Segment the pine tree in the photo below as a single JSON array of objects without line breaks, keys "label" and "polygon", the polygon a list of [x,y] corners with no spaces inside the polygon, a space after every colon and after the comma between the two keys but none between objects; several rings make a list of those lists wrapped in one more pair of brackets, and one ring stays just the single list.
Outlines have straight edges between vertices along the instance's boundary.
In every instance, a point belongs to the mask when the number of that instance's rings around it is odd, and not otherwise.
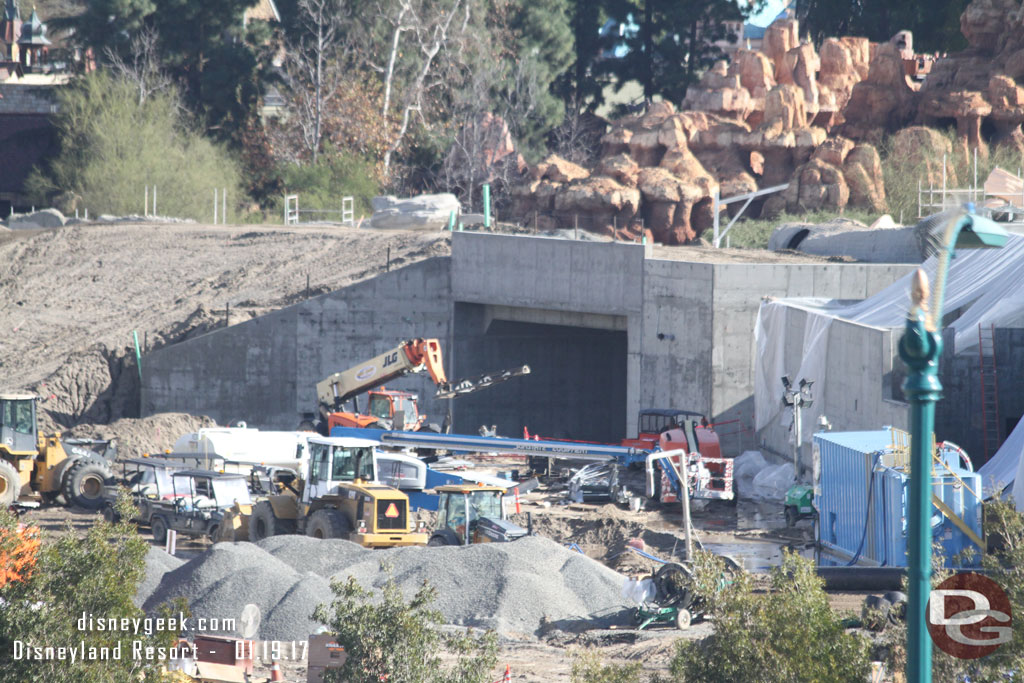
[{"label": "pine tree", "polygon": [[685,95],[687,87],[698,79],[701,72],[722,57],[722,52],[714,43],[719,40],[736,38],[728,29],[726,22],[742,21],[745,12],[755,11],[761,3],[755,3],[742,10],[733,0],[618,0],[611,3],[609,9],[612,18],[625,27],[623,42],[625,53],[622,57],[604,61],[602,69],[614,75],[620,88],[628,81],[635,80],[642,84],[645,100],[658,95],[678,103]]},{"label": "pine tree", "polygon": [[[546,134],[561,122],[564,115],[564,105],[556,92],[555,81],[572,66],[574,51],[574,37],[570,22],[570,0],[533,0],[518,4],[510,16],[509,28],[515,37],[516,47],[515,62],[522,70],[531,75],[532,109],[525,120],[518,122],[517,141],[527,156],[536,156],[542,151]],[[512,96],[524,96],[521,92]]]}]

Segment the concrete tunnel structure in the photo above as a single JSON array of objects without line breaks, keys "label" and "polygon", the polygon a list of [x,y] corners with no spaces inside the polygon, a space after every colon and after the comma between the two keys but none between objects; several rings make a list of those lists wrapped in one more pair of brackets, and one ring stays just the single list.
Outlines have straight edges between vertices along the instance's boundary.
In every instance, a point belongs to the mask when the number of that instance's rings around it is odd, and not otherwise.
[{"label": "concrete tunnel structure", "polygon": [[[450,406],[455,432],[475,434],[480,425],[496,425],[500,435],[520,436],[524,427],[541,436],[610,442],[635,433],[638,411],[643,407],[673,407],[700,411],[719,424],[725,453],[733,455],[753,446],[754,322],[762,296],[861,299],[874,294],[910,270],[910,265],[847,263],[751,263],[687,261],[687,248],[462,232],[452,234],[452,256],[427,259],[242,323],[150,352],[142,359],[142,415],[173,411],[207,415],[224,425],[240,419],[263,429],[292,429],[316,408],[315,383],[324,377],[370,358],[411,337],[437,337],[443,342],[448,377],[466,377],[527,363],[532,374],[449,402],[436,400],[429,376],[411,375],[387,386],[416,391],[431,422],[441,423]],[[877,429],[873,414],[828,417],[850,429]],[[863,358],[849,357],[851,375],[863,374]]]}]

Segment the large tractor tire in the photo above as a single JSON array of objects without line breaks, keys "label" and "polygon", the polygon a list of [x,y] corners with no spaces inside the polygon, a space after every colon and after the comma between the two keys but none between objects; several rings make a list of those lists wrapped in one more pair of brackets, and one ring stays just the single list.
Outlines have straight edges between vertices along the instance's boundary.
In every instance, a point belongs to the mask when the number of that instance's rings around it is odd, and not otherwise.
[{"label": "large tractor tire", "polygon": [[307,535],[314,538],[325,539],[330,539],[334,538],[347,539],[352,530],[352,526],[340,511],[332,508],[324,508],[313,513],[310,517],[306,527]]},{"label": "large tractor tire", "polygon": [[295,520],[289,520],[277,518],[269,501],[260,501],[254,506],[249,525],[249,538],[254,542],[262,540],[271,536],[295,533]]},{"label": "large tractor tire", "polygon": [[454,546],[461,545],[458,537],[454,532],[449,529],[441,529],[433,533],[427,543],[428,547]]},{"label": "large tractor tire", "polygon": [[76,505],[89,510],[99,510],[105,505],[104,490],[105,485],[113,479],[112,473],[105,461],[89,458],[80,458],[69,467],[64,476],[62,488],[62,493],[68,505]]},{"label": "large tractor tire", "polygon": [[21,486],[19,474],[12,464],[5,461],[0,460],[0,506],[5,508],[17,500]]}]

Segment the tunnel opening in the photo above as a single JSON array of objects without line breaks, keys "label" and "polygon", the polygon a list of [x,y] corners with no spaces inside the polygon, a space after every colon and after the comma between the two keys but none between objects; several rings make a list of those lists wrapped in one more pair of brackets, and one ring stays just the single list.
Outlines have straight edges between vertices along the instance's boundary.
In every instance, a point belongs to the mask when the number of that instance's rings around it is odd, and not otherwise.
[{"label": "tunnel opening", "polygon": [[488,318],[486,305],[455,303],[454,354],[450,376],[466,378],[524,364],[530,365],[531,373],[453,401],[453,432],[475,435],[482,426],[495,427],[499,436],[522,437],[524,427],[543,438],[617,442],[626,436],[626,383],[627,338],[626,331]]}]

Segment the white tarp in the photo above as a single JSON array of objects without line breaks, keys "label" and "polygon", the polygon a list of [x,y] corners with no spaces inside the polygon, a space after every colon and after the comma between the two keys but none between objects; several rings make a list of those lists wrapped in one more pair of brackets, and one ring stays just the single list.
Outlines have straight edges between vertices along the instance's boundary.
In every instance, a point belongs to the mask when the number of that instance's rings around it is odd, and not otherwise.
[{"label": "white tarp", "polygon": [[1024,418],[1017,423],[1015,428],[992,458],[977,471],[982,476],[983,490],[985,498],[995,496],[1005,487],[1007,493],[1012,492],[1016,501],[1024,501],[1024,474],[1021,470],[1024,464]]},{"label": "white tarp", "polygon": [[[773,420],[782,409],[780,377],[787,372],[784,366],[787,331],[786,307],[808,310],[808,321],[803,332],[804,340],[800,368],[793,380],[795,384],[804,379],[815,382],[814,394],[825,395],[828,329],[834,319],[842,319],[884,329],[900,328],[904,325],[909,306],[911,272],[869,299],[853,303],[817,298],[784,299],[762,302],[755,326],[756,357],[755,362],[755,413],[756,429],[761,430]],[[960,310],[960,317],[950,325],[955,331],[954,351],[964,353],[976,347],[978,340],[978,326],[1024,327],[1024,237],[1012,235],[1002,249],[963,250],[957,253],[950,266],[947,279],[944,315]],[[821,402],[817,402],[803,417],[803,442],[808,442],[814,430],[817,414],[813,411]],[[937,260],[933,255],[922,266],[933,284]]]}]

